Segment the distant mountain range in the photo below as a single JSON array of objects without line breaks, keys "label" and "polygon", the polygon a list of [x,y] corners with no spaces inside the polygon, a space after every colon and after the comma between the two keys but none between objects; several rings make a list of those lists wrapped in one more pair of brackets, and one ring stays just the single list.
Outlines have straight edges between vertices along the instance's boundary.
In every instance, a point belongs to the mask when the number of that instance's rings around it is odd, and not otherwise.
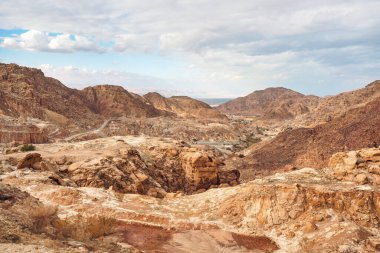
[{"label": "distant mountain range", "polygon": [[51,122],[60,126],[74,126],[86,128],[98,125],[107,118],[114,117],[156,117],[160,116],[173,117],[189,117],[215,119],[226,119],[224,115],[203,102],[187,97],[179,97],[165,98],[157,93],[157,95],[172,106],[166,107],[159,106],[152,100],[150,101],[145,97],[129,92],[120,86],[108,85],[99,85],[79,90],[69,88],[54,78],[46,77],[41,70],[19,66],[15,64],[0,64],[0,114],[15,117],[31,117]]},{"label": "distant mountain range", "polygon": [[248,180],[253,178],[259,174],[271,174],[275,172],[293,167],[305,167],[322,168],[326,166],[331,155],[337,152],[372,147],[380,145],[380,81],[375,81],[364,88],[320,99],[317,106],[312,109],[310,113],[306,113],[290,122],[294,124],[303,125],[307,127],[290,128],[282,132],[274,138],[270,140],[251,147],[249,154],[241,161],[240,165],[234,164],[234,166],[242,170],[250,170],[252,173],[244,173],[250,176]]},{"label": "distant mountain range", "polygon": [[256,116],[265,119],[279,119],[281,120],[294,118],[299,115],[307,113],[317,106],[320,98],[316,96],[307,96],[289,89],[280,87],[276,88],[268,88],[264,90],[258,90],[244,97],[237,98],[222,104],[217,107],[218,110],[224,113],[228,114],[248,116]]}]

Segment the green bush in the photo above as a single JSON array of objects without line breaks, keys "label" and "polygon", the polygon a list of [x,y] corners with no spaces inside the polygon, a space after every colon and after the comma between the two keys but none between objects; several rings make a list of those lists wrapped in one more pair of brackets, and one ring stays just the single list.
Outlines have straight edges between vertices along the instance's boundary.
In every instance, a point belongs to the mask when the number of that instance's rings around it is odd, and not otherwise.
[{"label": "green bush", "polygon": [[26,144],[22,146],[20,150],[23,152],[34,151],[36,150],[36,147],[34,145],[30,144]]}]

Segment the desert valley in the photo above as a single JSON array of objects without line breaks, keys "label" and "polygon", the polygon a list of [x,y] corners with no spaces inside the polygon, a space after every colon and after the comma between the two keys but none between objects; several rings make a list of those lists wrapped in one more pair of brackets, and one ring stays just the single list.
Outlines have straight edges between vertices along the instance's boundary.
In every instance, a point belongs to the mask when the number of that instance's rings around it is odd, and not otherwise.
[{"label": "desert valley", "polygon": [[81,90],[69,88],[57,80],[46,76],[41,70],[12,64],[0,64],[0,252],[169,252],[176,253],[209,252],[335,252],[345,253],[380,252],[380,81],[375,81],[359,89],[327,97],[305,95],[286,88],[267,88],[227,102],[216,107],[186,96],[165,97],[156,92],[140,95],[127,91],[122,86],[106,85],[91,86]]}]

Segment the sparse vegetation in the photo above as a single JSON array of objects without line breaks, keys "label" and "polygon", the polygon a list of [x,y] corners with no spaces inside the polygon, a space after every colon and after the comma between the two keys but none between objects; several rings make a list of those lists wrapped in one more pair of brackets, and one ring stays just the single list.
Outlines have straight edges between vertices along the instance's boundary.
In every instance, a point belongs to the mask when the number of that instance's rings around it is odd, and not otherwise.
[{"label": "sparse vegetation", "polygon": [[66,238],[68,237],[76,240],[83,241],[89,240],[110,234],[114,231],[114,229],[118,222],[115,218],[111,217],[95,215],[96,216],[88,216],[79,215],[61,220],[56,220],[53,225],[57,229],[57,233]]},{"label": "sparse vegetation", "polygon": [[262,140],[261,138],[257,137],[253,134],[252,134],[248,136],[246,140],[246,141],[248,144],[248,146],[261,142]]},{"label": "sparse vegetation", "polygon": [[22,146],[20,150],[20,151],[24,152],[35,151],[36,149],[36,147],[34,145],[30,144],[26,144]]},{"label": "sparse vegetation", "polygon": [[33,219],[34,220],[32,230],[38,233],[42,233],[43,232],[45,227],[51,224],[54,219],[56,218],[57,206],[51,205],[40,205],[40,206],[33,208],[29,210],[29,214]]}]

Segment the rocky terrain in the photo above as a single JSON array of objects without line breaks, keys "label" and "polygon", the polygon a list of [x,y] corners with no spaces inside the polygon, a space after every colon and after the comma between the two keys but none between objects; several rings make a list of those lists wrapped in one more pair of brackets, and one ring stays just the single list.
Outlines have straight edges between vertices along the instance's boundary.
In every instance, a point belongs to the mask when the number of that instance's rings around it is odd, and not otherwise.
[{"label": "rocky terrain", "polygon": [[250,170],[244,173],[246,180],[252,179],[257,175],[274,173],[274,171],[278,171],[290,169],[294,167],[313,167],[320,168],[327,165],[329,157],[336,152],[378,146],[380,142],[380,99],[377,99],[361,107],[355,108],[348,111],[342,115],[326,123],[318,125],[312,128],[298,128],[281,132],[278,136],[266,142],[251,148],[248,155],[240,162],[240,166],[233,162],[235,168],[237,167],[242,170]]},{"label": "rocky terrain", "polygon": [[350,110],[356,108],[362,107],[371,102],[378,99],[380,96],[380,81],[375,81],[360,89],[342,93],[335,96],[331,96],[320,99],[317,107],[313,108],[310,113],[304,114],[297,117],[293,122],[289,122],[290,125],[314,126],[323,123],[328,122],[337,117],[341,116],[346,113]]},{"label": "rocky terrain", "polygon": [[215,109],[204,103],[184,96],[164,97],[157,93],[149,93],[143,96],[129,92],[120,86],[100,85],[77,90],[66,87],[57,80],[45,76],[41,71],[12,64],[0,64],[0,252],[150,252],[154,253],[243,252],[328,252],[351,253],[380,252],[380,84],[377,80],[362,89],[324,98],[304,95],[284,88],[269,88],[229,102]]},{"label": "rocky terrain", "polygon": [[[184,142],[180,143],[176,140],[147,137],[116,137],[104,138],[82,142],[46,144],[37,146],[38,153],[31,153],[26,156],[21,152],[7,152],[0,159],[3,165],[2,170],[7,172],[14,164],[19,168],[30,168],[51,173],[50,177],[61,185],[72,185],[84,187],[102,187],[107,189],[111,188],[116,191],[123,193],[137,193],[159,197],[163,197],[170,192],[181,192],[187,194],[217,186],[222,184],[235,185],[239,183],[239,174],[237,170],[223,171],[221,167],[224,156],[221,152],[214,148],[199,146],[192,146]],[[16,165],[13,161],[19,161]]]},{"label": "rocky terrain", "polygon": [[273,119],[277,120],[292,119],[299,115],[305,114],[309,112],[318,105],[319,97],[315,96],[307,96],[289,89],[278,87],[280,88],[268,88],[264,90],[256,91],[244,97],[238,98],[223,104],[217,107],[218,110],[224,113],[236,115],[255,116],[261,119],[269,120]]},{"label": "rocky terrain", "polygon": [[[171,108],[163,108],[159,105],[149,101],[143,97],[129,92],[120,86],[108,85],[100,85],[79,90],[68,88],[57,80],[49,77],[45,77],[41,70],[19,66],[15,64],[0,64],[0,119],[5,116],[12,117],[16,120],[20,118],[31,118],[43,121],[47,124],[53,124],[53,138],[60,137],[65,137],[100,127],[103,123],[119,117],[139,118],[166,117],[187,117],[214,120],[225,120],[226,116],[202,102],[186,97],[174,97],[167,100]],[[31,141],[30,137],[25,137],[25,142]],[[19,139],[19,134],[15,134],[15,139]],[[50,136],[52,131],[47,131]],[[5,130],[14,131],[10,128]]]},{"label": "rocky terrain", "polygon": [[[82,186],[64,180],[63,184],[56,180],[51,179],[51,171],[35,167],[21,166],[27,160],[14,154],[3,158],[1,164],[8,169],[1,173],[0,194],[1,251],[32,252],[294,252],[377,252],[380,248],[380,193],[379,189],[380,163],[380,149],[373,148],[337,154],[331,158],[329,166],[323,169],[306,168],[299,170],[270,176],[232,187],[212,189],[195,195],[167,194],[162,198],[123,193],[112,187],[105,189],[104,185]],[[77,152],[82,156],[88,146],[119,144],[116,140],[103,141],[103,143],[77,143]],[[49,144],[38,146],[38,151],[42,153],[42,161],[48,160],[48,151],[52,152],[59,147]],[[99,165],[89,162],[83,165],[97,171]],[[58,161],[58,170],[66,170],[64,162]],[[119,175],[107,174],[117,182]],[[129,139],[130,145],[137,141]],[[61,149],[68,144],[60,144]]]}]

